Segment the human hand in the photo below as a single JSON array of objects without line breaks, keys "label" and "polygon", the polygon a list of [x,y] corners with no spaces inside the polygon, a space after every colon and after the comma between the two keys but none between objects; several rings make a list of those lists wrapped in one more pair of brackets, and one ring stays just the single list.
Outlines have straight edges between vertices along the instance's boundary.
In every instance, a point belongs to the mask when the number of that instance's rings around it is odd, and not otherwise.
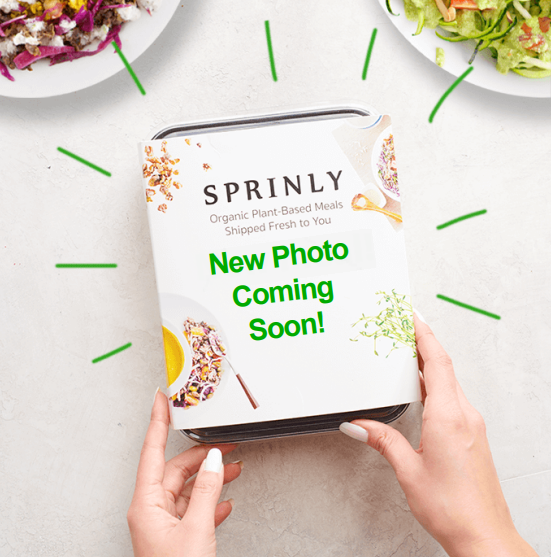
[{"label": "human hand", "polygon": [[412,513],[426,530],[439,542],[451,557],[497,556],[502,557],[537,557],[535,551],[520,537],[515,528],[501,488],[487,439],[484,420],[468,401],[456,379],[451,360],[435,337],[430,328],[415,315],[415,326],[420,372],[422,398],[424,407],[421,440],[418,450],[414,450],[402,434],[388,425],[369,420],[359,420],[341,425],[341,431],[379,451],[390,463],[405,494]]},{"label": "human hand", "polygon": [[[127,516],[135,557],[212,557],[216,555],[215,527],[225,520],[232,510],[232,500],[217,504],[223,485],[237,478],[241,474],[242,463],[222,465],[222,456],[234,450],[236,445],[223,445],[218,448],[197,446],[187,450],[165,463],[165,451],[169,427],[169,413],[167,397],[157,391],[151,415],[151,420],[145,439],[140,458],[134,495]],[[189,479],[198,471],[196,479]]]}]

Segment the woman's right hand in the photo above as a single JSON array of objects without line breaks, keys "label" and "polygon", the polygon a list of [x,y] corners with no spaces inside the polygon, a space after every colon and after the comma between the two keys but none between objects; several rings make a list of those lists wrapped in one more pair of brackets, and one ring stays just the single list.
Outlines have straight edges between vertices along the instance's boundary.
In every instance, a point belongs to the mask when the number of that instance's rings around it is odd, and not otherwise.
[{"label": "woman's right hand", "polygon": [[420,447],[415,451],[406,439],[396,430],[388,425],[368,420],[356,420],[350,424],[341,424],[341,431],[379,451],[390,463],[405,494],[412,513],[426,530],[435,538],[452,557],[537,557],[536,553],[517,533],[504,497],[493,461],[482,416],[471,406],[456,379],[450,358],[436,339],[430,328],[415,315],[416,340],[421,374],[421,383],[424,407]]}]

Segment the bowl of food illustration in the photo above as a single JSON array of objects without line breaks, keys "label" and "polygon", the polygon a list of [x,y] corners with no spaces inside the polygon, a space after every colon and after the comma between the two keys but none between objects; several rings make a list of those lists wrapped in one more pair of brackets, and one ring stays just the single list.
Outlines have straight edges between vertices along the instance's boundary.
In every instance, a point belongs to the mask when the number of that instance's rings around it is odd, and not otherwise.
[{"label": "bowl of food illustration", "polygon": [[[207,412],[212,399],[216,400],[220,398],[228,379],[225,358],[227,351],[225,340],[226,336],[219,322],[209,310],[197,302],[184,296],[176,294],[162,293],[160,297],[161,314],[163,319],[163,332],[165,343],[165,352],[167,360],[167,377],[172,378],[171,374],[169,360],[174,362],[174,369],[178,368],[182,354],[173,338],[165,334],[165,329],[172,333],[182,348],[184,362],[181,371],[168,388],[167,395],[171,400],[174,407],[193,411],[194,414]],[[172,370],[174,377],[178,372]]]},{"label": "bowl of food illustration", "polygon": [[385,195],[394,200],[400,202],[400,192],[398,182],[394,143],[394,139],[391,126],[388,126],[378,137],[373,146],[372,157],[371,161],[373,174],[378,186]]}]

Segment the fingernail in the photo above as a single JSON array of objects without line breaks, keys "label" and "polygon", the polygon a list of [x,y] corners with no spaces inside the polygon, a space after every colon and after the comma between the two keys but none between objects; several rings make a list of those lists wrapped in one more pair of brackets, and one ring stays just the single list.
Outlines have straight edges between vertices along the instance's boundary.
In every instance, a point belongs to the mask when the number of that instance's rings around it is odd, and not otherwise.
[{"label": "fingernail", "polygon": [[157,387],[157,388],[154,395],[153,404],[155,403],[157,393],[159,392],[160,388],[161,387]]},{"label": "fingernail", "polygon": [[423,323],[427,324],[426,320],[424,318],[417,309],[414,309],[414,312],[417,316]]},{"label": "fingernail", "polygon": [[220,450],[216,448],[212,448],[209,452],[206,459],[205,466],[205,471],[215,472],[217,473],[221,472],[223,466],[222,459],[222,454]]},{"label": "fingernail", "polygon": [[339,428],[341,432],[347,435],[352,438],[364,443],[367,443],[368,439],[368,432],[364,429],[357,425],[345,422],[340,424]]},{"label": "fingernail", "polygon": [[240,461],[236,461],[231,464],[239,464],[239,465],[242,471],[244,464],[242,460],[238,460]]},{"label": "fingernail", "polygon": [[227,500],[228,504],[229,502],[232,508],[233,511],[234,505],[234,500],[235,499],[231,498]]}]

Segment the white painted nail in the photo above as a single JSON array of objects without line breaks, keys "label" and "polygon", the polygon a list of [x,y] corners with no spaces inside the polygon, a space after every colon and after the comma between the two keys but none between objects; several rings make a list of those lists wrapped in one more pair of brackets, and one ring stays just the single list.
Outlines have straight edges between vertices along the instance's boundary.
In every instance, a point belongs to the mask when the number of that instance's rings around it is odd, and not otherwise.
[{"label": "white painted nail", "polygon": [[417,316],[423,323],[427,324],[426,320],[424,318],[420,312],[416,309],[414,309],[414,311]]},{"label": "white painted nail", "polygon": [[155,403],[157,393],[159,392],[160,388],[161,387],[157,387],[157,388],[154,395],[153,403]]},{"label": "white painted nail", "polygon": [[368,432],[360,426],[346,422],[340,424],[339,428],[341,432],[347,435],[352,438],[364,443],[367,443],[368,439]]},{"label": "white painted nail", "polygon": [[209,451],[206,459],[205,466],[205,471],[215,472],[217,473],[221,472],[223,467],[222,458],[222,454],[220,449],[214,448]]}]

